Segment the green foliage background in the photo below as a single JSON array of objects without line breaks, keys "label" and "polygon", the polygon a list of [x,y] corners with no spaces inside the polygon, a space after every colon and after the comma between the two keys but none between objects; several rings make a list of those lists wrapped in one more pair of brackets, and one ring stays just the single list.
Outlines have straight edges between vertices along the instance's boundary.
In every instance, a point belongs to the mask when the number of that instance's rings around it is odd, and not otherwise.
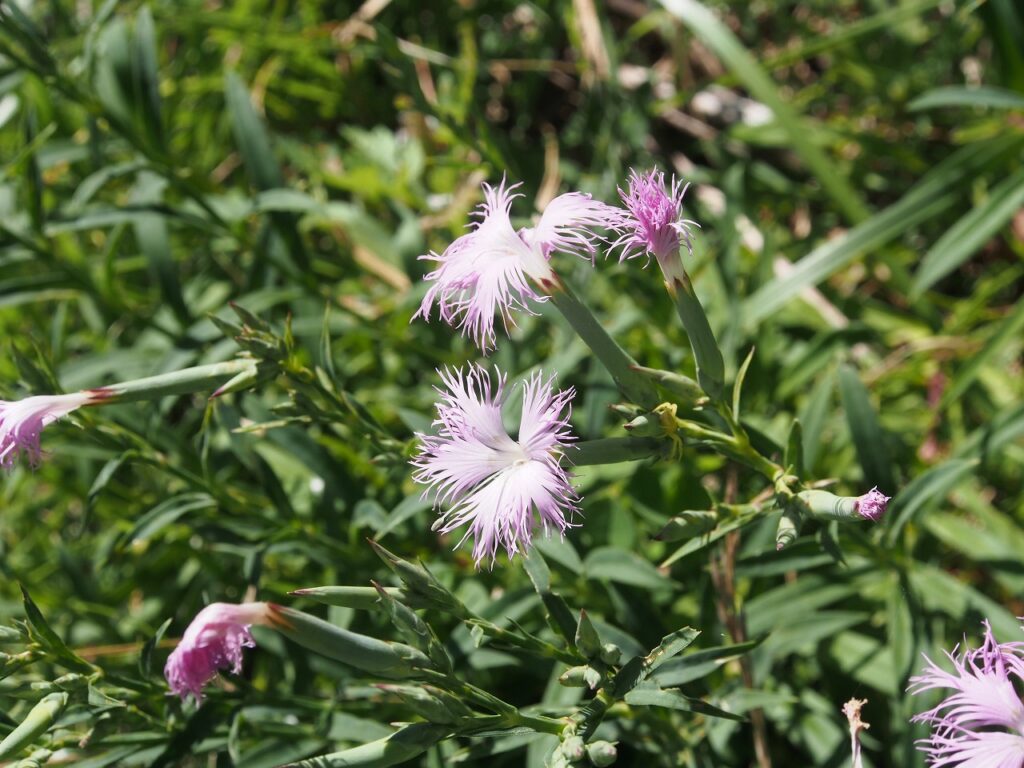
[{"label": "green foliage background", "polygon": [[[443,325],[409,321],[424,293],[422,255],[461,234],[482,180],[524,181],[517,213],[527,220],[534,199],[580,188],[612,203],[629,167],[657,166],[692,180],[688,214],[701,224],[691,271],[733,376],[749,349],[757,348],[743,391],[743,417],[769,441],[784,446],[794,414],[803,423],[802,460],[810,477],[838,478],[840,492],[856,495],[876,484],[896,498],[878,527],[809,527],[794,547],[776,554],[772,515],[732,538],[669,545],[651,538],[680,509],[707,509],[711,497],[753,498],[764,485],[693,449],[680,460],[580,468],[584,518],[563,544],[542,544],[556,589],[625,649],[647,649],[683,625],[703,630],[689,653],[755,639],[746,679],[737,661],[679,667],[685,692],[742,715],[761,708],[772,765],[840,766],[850,759],[841,703],[867,697],[866,755],[873,766],[919,766],[908,716],[924,707],[903,693],[924,652],[938,654],[990,620],[1000,640],[1017,639],[1023,582],[1024,340],[1024,13],[1012,0],[710,3],[568,2],[367,3],[284,1],[49,2],[0,10],[0,390],[4,398],[85,388],[230,358],[236,350],[207,315],[233,320],[232,301],[281,328],[289,316],[303,364],[318,365],[371,412],[393,442],[367,438],[364,428],[279,380],[209,404],[202,395],[82,411],[44,433],[45,464],[13,471],[0,483],[0,618],[22,616],[21,582],[68,645],[138,697],[130,707],[89,697],[70,707],[53,736],[80,768],[121,765],[269,766],[376,738],[409,713],[353,671],[263,634],[244,676],[213,692],[197,716],[166,697],[160,672],[168,643],[141,651],[169,618],[174,638],[204,603],[257,597],[302,606],[379,638],[395,636],[383,614],[318,608],[286,595],[301,586],[393,582],[364,539],[371,536],[405,559],[420,558],[471,607],[543,630],[541,605],[518,561],[476,573],[467,551],[429,531],[433,517],[408,475],[413,432],[430,424],[437,367],[478,359],[476,348]],[[688,344],[654,267],[558,257],[557,267],[642,365],[693,373]],[[751,724],[638,707],[608,725],[624,766],[741,766],[757,764]],[[489,360],[515,376],[540,366],[578,389],[573,425],[582,438],[622,434],[611,381],[559,317],[545,308],[516,327]],[[519,705],[572,703],[582,694],[555,682],[564,665],[481,648],[451,618],[431,616],[467,679]],[[509,735],[442,744],[419,764],[541,765],[553,737]],[[47,660],[0,682],[0,731],[12,729],[62,667]],[[743,122],[741,96],[770,106],[776,118],[758,126]],[[725,107],[718,116],[697,110],[710,96]]]}]

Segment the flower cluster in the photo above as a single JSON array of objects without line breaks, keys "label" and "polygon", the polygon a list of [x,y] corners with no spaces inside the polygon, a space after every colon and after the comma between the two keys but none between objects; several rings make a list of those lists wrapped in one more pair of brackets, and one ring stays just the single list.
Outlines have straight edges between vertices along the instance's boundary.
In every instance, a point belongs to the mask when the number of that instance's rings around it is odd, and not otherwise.
[{"label": "flower cluster", "polygon": [[674,179],[666,189],[663,173],[653,170],[645,176],[633,170],[630,176],[628,191],[620,191],[625,210],[592,199],[590,195],[578,192],[564,194],[549,202],[535,227],[516,230],[511,221],[511,208],[519,183],[507,187],[504,178],[497,187],[483,184],[484,201],[475,214],[481,219],[473,224],[473,230],[452,242],[440,255],[432,252],[420,258],[436,261],[438,267],[424,277],[431,284],[415,316],[428,320],[436,302],[440,319],[473,339],[484,352],[495,346],[494,319],[497,314],[507,329],[515,325],[513,311],[533,312],[527,303],[546,301],[549,288],[557,284],[557,277],[549,262],[555,251],[594,259],[600,229],[621,234],[610,248],[621,248],[621,259],[655,255],[667,275],[679,272],[672,264],[677,261],[681,242],[692,248],[689,226],[695,223],[681,217],[682,200],[687,187]]},{"label": "flower cluster", "polygon": [[926,754],[932,768],[958,766],[962,768],[1020,768],[1024,763],[1024,704],[1020,693],[1024,678],[1024,642],[997,643],[986,621],[984,639],[980,649],[965,648],[958,656],[955,651],[947,655],[953,667],[953,672],[945,671],[926,656],[927,665],[923,673],[911,679],[910,693],[916,694],[935,689],[951,692],[937,706],[914,717],[913,722],[928,723],[933,729],[929,738],[919,742],[919,749]]},{"label": "flower cluster", "polygon": [[[445,386],[438,404],[438,435],[422,436],[414,478],[436,492],[435,505],[447,507],[434,526],[445,533],[468,523],[464,539],[474,537],[473,554],[477,564],[488,557],[493,562],[500,546],[511,556],[529,546],[537,520],[544,531],[566,531],[579,502],[563,463],[569,436],[568,421],[572,389],[554,392],[553,381],[536,374],[523,383],[523,410],[516,439],[502,425],[501,410],[507,398],[505,378],[499,373],[495,385],[480,366],[470,366],[468,373],[447,371],[440,374]],[[441,320],[472,338],[484,353],[495,346],[494,317],[500,317],[506,330],[515,325],[514,312],[532,312],[530,302],[545,302],[561,284],[549,261],[557,251],[594,260],[601,230],[620,235],[610,248],[620,248],[622,260],[646,253],[665,265],[677,258],[681,241],[690,247],[689,221],[680,217],[685,186],[674,180],[667,190],[661,172],[632,172],[628,192],[619,191],[626,208],[613,207],[578,191],[558,196],[547,205],[535,226],[516,230],[510,215],[518,184],[483,185],[484,200],[471,231],[452,242],[442,253],[421,257],[436,262],[436,268],[424,277],[431,284],[415,316],[428,320],[435,303]]]}]

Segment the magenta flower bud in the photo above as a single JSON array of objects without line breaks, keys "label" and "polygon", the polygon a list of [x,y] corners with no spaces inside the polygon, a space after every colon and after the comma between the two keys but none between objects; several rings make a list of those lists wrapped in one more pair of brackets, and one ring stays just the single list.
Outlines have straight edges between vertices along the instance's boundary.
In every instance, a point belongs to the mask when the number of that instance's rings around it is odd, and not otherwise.
[{"label": "magenta flower bud", "polygon": [[202,699],[202,690],[216,675],[219,669],[230,669],[234,675],[240,673],[242,668],[242,648],[256,646],[250,630],[253,624],[271,626],[270,604],[263,602],[238,604],[212,603],[200,611],[189,625],[179,643],[166,662],[164,673],[172,692],[184,699],[191,695],[197,703]]},{"label": "magenta flower bud", "polygon": [[949,695],[934,708],[913,717],[911,721],[932,725],[931,737],[918,742],[918,749],[926,754],[930,767],[953,766],[988,768],[1018,768],[1024,764],[1024,705],[1018,692],[1024,680],[1024,642],[997,643],[986,620],[984,643],[975,651],[967,648],[958,655],[946,653],[953,666],[953,672],[945,671],[926,656],[927,666],[921,675],[911,678],[909,692],[915,695],[934,689],[949,691]]},{"label": "magenta flower bud", "polygon": [[586,194],[575,192],[556,197],[546,207],[536,227],[517,230],[513,227],[510,214],[512,201],[521,195],[512,193],[520,184],[506,187],[504,178],[496,188],[483,184],[485,200],[476,213],[480,218],[471,231],[455,240],[439,255],[433,252],[420,258],[437,262],[437,268],[424,277],[432,284],[413,319],[420,317],[429,320],[432,307],[437,302],[440,319],[473,339],[482,350],[494,348],[494,317],[499,314],[507,330],[515,325],[513,311],[531,312],[527,301],[546,301],[548,296],[536,290],[535,285],[557,284],[557,279],[549,264],[552,254],[557,251],[593,258],[595,251],[594,227],[615,228],[622,214],[617,209],[595,200]]},{"label": "magenta flower bud", "polygon": [[507,399],[505,378],[498,372],[496,387],[483,367],[470,366],[468,372],[446,370],[440,374],[446,389],[437,389],[443,400],[437,404],[439,432],[436,436],[418,435],[421,441],[419,453],[412,462],[417,469],[412,478],[436,490],[435,506],[449,505],[433,526],[445,534],[468,522],[469,527],[460,544],[471,535],[474,539],[473,555],[477,565],[486,557],[494,561],[498,547],[503,545],[509,556],[529,548],[536,525],[535,511],[546,534],[552,529],[564,534],[579,500],[560,461],[572,438],[568,424],[574,390],[552,391],[552,379],[544,380],[539,372],[522,383],[522,413],[516,439],[512,438],[503,425],[501,411]]},{"label": "magenta flower bud", "polygon": [[9,469],[13,467],[20,455],[25,454],[33,467],[38,466],[43,456],[40,444],[41,432],[45,426],[63,417],[82,406],[103,400],[108,396],[102,389],[61,395],[49,395],[33,396],[15,401],[0,401],[0,466]]},{"label": "magenta flower bud", "polygon": [[864,518],[876,522],[880,521],[886,512],[888,503],[891,498],[880,492],[877,487],[873,487],[870,491],[858,498],[856,508],[858,514]]},{"label": "magenta flower bud", "polygon": [[628,212],[618,228],[622,234],[612,247],[621,247],[620,261],[643,255],[649,259],[651,255],[655,256],[667,282],[671,284],[676,280],[683,281],[684,275],[679,257],[680,246],[684,244],[692,255],[691,225],[696,226],[696,222],[682,218],[682,201],[689,185],[673,177],[670,186],[666,187],[665,178],[662,172],[653,169],[645,176],[634,170],[630,171],[628,191],[619,190],[619,194]]},{"label": "magenta flower bud", "polygon": [[820,519],[832,520],[855,521],[867,520],[878,523],[884,515],[890,498],[879,492],[877,488],[872,488],[869,492],[857,497],[838,496],[822,490],[811,490],[799,492],[798,497],[804,504],[803,510]]}]

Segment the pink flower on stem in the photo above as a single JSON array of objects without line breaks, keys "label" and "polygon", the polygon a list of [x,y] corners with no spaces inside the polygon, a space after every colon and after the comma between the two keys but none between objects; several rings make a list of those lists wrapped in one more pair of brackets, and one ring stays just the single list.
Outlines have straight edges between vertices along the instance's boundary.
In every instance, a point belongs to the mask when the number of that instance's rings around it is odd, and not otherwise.
[{"label": "pink flower on stem", "polygon": [[445,534],[466,523],[470,525],[459,544],[472,535],[474,540],[473,555],[477,565],[488,556],[494,562],[499,545],[504,547],[509,557],[529,548],[538,520],[546,535],[553,529],[563,535],[579,502],[561,460],[570,441],[569,418],[574,390],[552,391],[552,378],[545,381],[539,371],[522,383],[522,413],[516,439],[503,426],[501,410],[508,397],[505,378],[499,373],[494,387],[487,372],[480,366],[470,366],[467,374],[461,370],[440,372],[445,389],[437,389],[443,400],[437,404],[439,432],[436,436],[420,435],[420,452],[413,461],[415,480],[436,490],[435,506],[449,506],[433,526]]},{"label": "pink flower on stem", "polygon": [[937,707],[914,716],[912,722],[929,723],[933,729],[929,738],[918,742],[918,748],[926,754],[931,768],[1020,768],[1024,763],[1024,708],[1019,689],[1024,682],[1024,642],[996,643],[989,624],[985,622],[985,639],[980,648],[947,655],[953,666],[953,672],[945,671],[925,656],[928,665],[922,674],[911,678],[910,692],[915,695],[935,688],[951,692]]},{"label": "pink flower on stem", "polygon": [[44,427],[84,405],[101,401],[109,395],[102,390],[93,390],[61,395],[47,395],[33,396],[15,401],[0,401],[0,466],[10,470],[23,453],[34,468],[39,464],[43,456],[40,444],[40,436]]},{"label": "pink flower on stem", "polygon": [[683,243],[692,254],[691,226],[699,226],[693,221],[682,218],[682,201],[689,185],[673,178],[670,185],[666,187],[664,173],[653,169],[648,174],[642,174],[633,169],[630,173],[628,191],[618,190],[627,211],[619,228],[621,235],[612,245],[621,248],[620,261],[638,256],[655,256],[667,281],[680,276],[679,250]]},{"label": "pink flower on stem", "polygon": [[472,338],[484,352],[495,345],[494,320],[496,314],[500,316],[507,330],[515,325],[513,311],[531,312],[527,301],[545,301],[549,297],[543,292],[545,283],[558,281],[548,261],[555,251],[593,258],[597,236],[593,228],[615,228],[621,216],[621,212],[582,193],[574,192],[561,195],[549,203],[535,227],[516,230],[511,221],[511,203],[519,194],[512,194],[519,184],[506,187],[504,178],[497,187],[483,184],[485,200],[476,213],[480,218],[471,231],[455,240],[439,255],[433,252],[420,258],[436,261],[437,267],[424,278],[432,283],[415,316],[429,320],[433,305],[437,302],[439,318]]},{"label": "pink flower on stem", "polygon": [[242,648],[256,646],[250,630],[253,624],[271,625],[270,604],[262,602],[242,603],[244,604],[213,603],[207,606],[196,615],[167,661],[163,671],[172,691],[183,699],[191,695],[197,702],[201,700],[203,687],[212,680],[220,669],[230,669],[234,675],[240,673],[242,668]]}]

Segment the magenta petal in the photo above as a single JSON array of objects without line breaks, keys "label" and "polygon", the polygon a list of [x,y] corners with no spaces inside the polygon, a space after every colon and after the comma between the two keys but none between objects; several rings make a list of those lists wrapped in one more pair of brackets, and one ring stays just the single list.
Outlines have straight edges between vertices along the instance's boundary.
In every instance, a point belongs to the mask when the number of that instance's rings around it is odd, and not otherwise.
[{"label": "magenta petal", "polygon": [[690,227],[694,222],[682,218],[682,201],[688,187],[674,177],[666,188],[664,173],[653,169],[645,175],[634,170],[630,171],[628,190],[618,192],[627,212],[619,228],[622,234],[612,246],[621,248],[620,260],[646,255],[654,255],[662,265],[666,260],[676,258],[682,243],[692,252]]},{"label": "magenta petal", "polygon": [[163,671],[172,691],[183,699],[191,695],[197,702],[201,700],[203,688],[215,677],[219,670],[226,669],[237,675],[242,669],[242,649],[256,646],[251,631],[251,625],[268,623],[267,604],[261,602],[240,604],[212,603],[199,612],[190,624],[178,645],[170,655]]},{"label": "magenta petal", "polygon": [[936,707],[915,716],[911,721],[931,724],[933,730],[930,737],[918,743],[918,748],[926,754],[931,768],[1020,768],[1024,763],[1024,705],[1019,692],[1024,680],[1024,642],[997,643],[986,621],[984,643],[976,650],[965,649],[959,656],[948,654],[954,671],[946,671],[926,657],[927,665],[922,674],[911,678],[910,692],[915,695],[934,689],[951,691]]},{"label": "magenta petal", "polygon": [[34,396],[15,401],[0,401],[0,466],[11,469],[21,455],[25,455],[33,466],[38,465],[42,458],[40,438],[44,427],[78,408],[99,398],[87,392],[78,392],[70,394]]}]

